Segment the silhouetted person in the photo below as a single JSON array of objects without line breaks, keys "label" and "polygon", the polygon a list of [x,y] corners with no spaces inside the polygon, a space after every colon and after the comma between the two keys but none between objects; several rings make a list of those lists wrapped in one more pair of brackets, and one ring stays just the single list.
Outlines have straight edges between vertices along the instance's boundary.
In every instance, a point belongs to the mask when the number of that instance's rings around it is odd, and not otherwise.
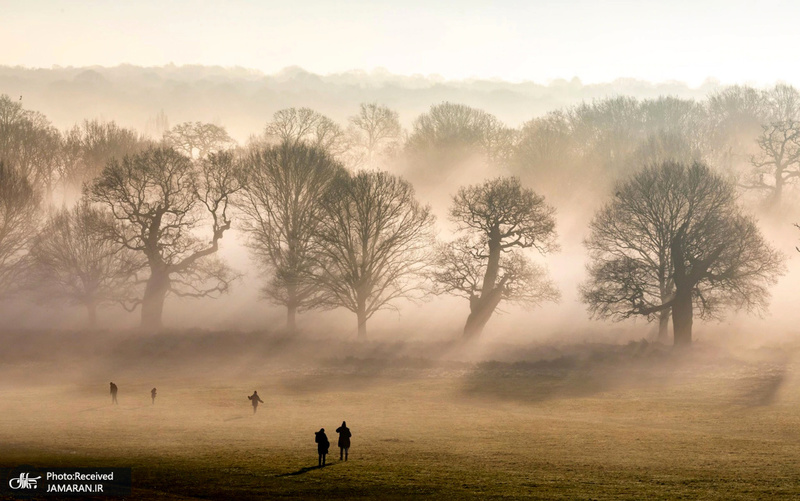
[{"label": "silhouetted person", "polygon": [[264,403],[260,398],[257,393],[257,391],[254,391],[253,395],[246,397],[251,401],[253,408],[254,415],[256,413],[257,409],[259,403]]},{"label": "silhouetted person", "polygon": [[340,460],[344,459],[346,462],[348,457],[348,452],[350,445],[350,439],[352,435],[349,428],[346,426],[346,422],[344,420],[342,424],[336,431],[339,434],[338,445],[340,449]]},{"label": "silhouetted person", "polygon": [[110,382],[110,392],[112,399],[112,403],[114,404],[118,404],[117,399],[118,388],[117,387],[113,382]]},{"label": "silhouetted person", "polygon": [[319,432],[315,432],[315,441],[318,445],[318,452],[319,456],[318,461],[318,466],[324,466],[326,462],[326,456],[329,450],[330,444],[328,439],[325,433],[324,428],[321,428]]},{"label": "silhouetted person", "polygon": [[152,403],[154,406],[155,397],[156,399],[157,391],[155,387],[153,389],[152,387],[151,394]]}]

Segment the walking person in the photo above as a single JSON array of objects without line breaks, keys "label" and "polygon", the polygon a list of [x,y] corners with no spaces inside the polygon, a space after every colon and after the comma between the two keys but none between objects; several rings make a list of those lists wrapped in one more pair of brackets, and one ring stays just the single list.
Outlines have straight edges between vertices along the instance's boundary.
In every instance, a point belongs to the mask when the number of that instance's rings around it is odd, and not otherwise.
[{"label": "walking person", "polygon": [[157,391],[155,387],[153,388],[152,388],[150,393],[151,393],[152,404],[154,405],[154,402],[156,397]]},{"label": "walking person", "polygon": [[112,399],[112,403],[114,404],[118,404],[117,398],[118,388],[113,382],[110,382],[110,392]]},{"label": "walking person", "polygon": [[260,398],[257,393],[257,391],[254,391],[253,395],[246,397],[251,401],[253,408],[253,412],[255,415],[259,403],[265,403]]},{"label": "walking person", "polygon": [[348,452],[350,445],[350,439],[352,435],[349,428],[346,426],[346,422],[344,420],[342,424],[336,431],[339,434],[338,445],[340,449],[340,462],[343,458],[346,462],[348,458]]},{"label": "walking person", "polygon": [[321,428],[319,432],[315,432],[315,441],[318,445],[318,466],[324,466],[326,463],[326,456],[329,450],[330,444],[326,434],[324,428]]}]

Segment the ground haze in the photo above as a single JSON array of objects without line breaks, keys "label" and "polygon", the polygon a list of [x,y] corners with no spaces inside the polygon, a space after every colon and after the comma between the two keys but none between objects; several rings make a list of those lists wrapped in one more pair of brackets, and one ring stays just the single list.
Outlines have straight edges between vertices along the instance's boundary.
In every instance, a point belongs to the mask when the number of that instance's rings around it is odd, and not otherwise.
[{"label": "ground haze", "polygon": [[[790,499],[800,494],[799,388],[793,349],[752,351],[747,357],[698,342],[690,354],[653,344],[544,346],[519,348],[513,357],[499,347],[484,346],[493,362],[475,362],[473,353],[459,343],[347,343],[322,339],[289,340],[269,335],[195,333],[144,338],[122,337],[73,344],[52,338],[60,357],[20,350],[16,360],[4,349],[0,406],[0,466],[132,466],[135,498],[176,499],[223,497],[232,499],[361,498],[387,499],[415,497],[491,499],[498,498],[583,499]],[[332,444],[328,467],[318,469],[313,432],[324,426]],[[345,419],[353,433],[349,462],[339,462],[335,430]],[[246,398],[255,388],[265,402],[254,416]],[[107,389],[110,380],[119,386],[119,406],[113,406]],[[155,405],[151,405],[149,391],[154,386],[159,389]],[[218,349],[222,335],[231,341]],[[65,374],[65,367],[83,367]]]}]

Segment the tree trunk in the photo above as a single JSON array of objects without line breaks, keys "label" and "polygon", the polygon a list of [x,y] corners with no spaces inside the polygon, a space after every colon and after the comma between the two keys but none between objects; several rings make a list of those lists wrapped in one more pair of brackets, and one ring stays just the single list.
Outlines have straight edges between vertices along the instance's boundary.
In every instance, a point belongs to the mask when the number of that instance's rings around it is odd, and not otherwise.
[{"label": "tree trunk", "polygon": [[299,301],[298,300],[297,288],[295,284],[290,281],[287,285],[287,300],[286,304],[287,308],[287,331],[291,334],[296,334],[296,315]]},{"label": "tree trunk", "polygon": [[477,339],[482,332],[489,318],[482,310],[474,312],[471,312],[467,319],[466,323],[464,327],[463,336],[464,340],[470,340]]},{"label": "tree trunk", "polygon": [[691,290],[677,292],[672,307],[672,315],[674,335],[674,346],[689,346],[692,342],[692,322],[693,310]]},{"label": "tree trunk", "polygon": [[769,207],[774,213],[780,210],[784,180],[783,175],[783,168],[779,169],[776,169],[775,176],[775,187],[771,197],[769,201]]},{"label": "tree trunk", "polygon": [[467,319],[463,333],[463,339],[468,340],[475,339],[479,337],[498,305],[502,296],[502,292],[500,287],[491,291],[485,296],[479,298],[475,297],[471,298],[470,303],[470,314]]},{"label": "tree trunk", "polygon": [[287,331],[292,334],[296,333],[296,318],[297,306],[293,303],[290,302],[287,306]]},{"label": "tree trunk", "polygon": [[95,300],[90,300],[86,302],[87,314],[87,327],[92,330],[97,328],[97,304]]},{"label": "tree trunk", "polygon": [[496,288],[496,283],[500,269],[499,263],[501,251],[499,233],[499,228],[493,228],[489,233],[489,254],[480,297],[474,296],[470,298],[470,312],[463,331],[463,339],[470,340],[479,337],[500,301],[502,294],[502,284]]},{"label": "tree trunk", "polygon": [[357,313],[357,318],[358,340],[366,340],[367,331],[366,328],[367,317],[366,313],[363,309],[359,309]]},{"label": "tree trunk", "polygon": [[162,322],[163,308],[167,292],[169,291],[170,285],[169,275],[166,271],[158,270],[153,270],[147,283],[142,303],[141,328],[146,331],[153,332],[159,331],[162,327]]},{"label": "tree trunk", "polygon": [[669,322],[670,310],[669,309],[659,312],[659,325],[657,341],[666,344],[668,340],[669,334],[668,328]]},{"label": "tree trunk", "polygon": [[499,265],[501,250],[499,243],[499,237],[495,234],[500,230],[493,230],[490,233],[488,242],[489,252],[486,271],[484,275],[481,293],[481,298],[485,298],[489,297],[495,286],[499,272]]}]

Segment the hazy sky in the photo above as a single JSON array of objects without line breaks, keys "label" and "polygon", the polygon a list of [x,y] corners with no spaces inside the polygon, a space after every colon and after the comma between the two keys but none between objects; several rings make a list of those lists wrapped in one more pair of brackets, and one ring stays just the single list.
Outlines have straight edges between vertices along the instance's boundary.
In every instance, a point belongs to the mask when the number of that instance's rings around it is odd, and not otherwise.
[{"label": "hazy sky", "polygon": [[785,1],[691,0],[654,1],[548,0],[517,1],[299,0],[280,2],[248,0],[0,0],[0,64],[38,67],[133,64],[139,65],[196,64],[249,67],[272,73],[292,64],[322,74],[358,69],[370,70],[382,67],[399,74],[438,74],[447,78],[494,77],[512,81],[531,80],[543,83],[553,79],[579,77],[585,84],[630,77],[655,81],[680,80],[696,86],[710,76],[725,83],[746,82],[761,84],[781,80],[800,86],[800,67],[795,56],[800,38],[800,2]]}]

